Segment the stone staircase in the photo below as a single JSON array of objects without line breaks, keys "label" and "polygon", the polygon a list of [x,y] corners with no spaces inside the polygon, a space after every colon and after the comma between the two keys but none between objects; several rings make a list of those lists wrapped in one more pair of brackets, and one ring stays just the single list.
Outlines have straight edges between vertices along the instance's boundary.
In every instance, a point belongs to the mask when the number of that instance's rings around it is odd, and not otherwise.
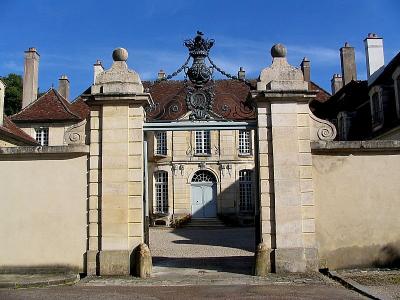
[{"label": "stone staircase", "polygon": [[225,224],[220,220],[216,218],[204,218],[200,219],[192,219],[189,223],[184,226],[186,228],[224,228],[225,226]]}]

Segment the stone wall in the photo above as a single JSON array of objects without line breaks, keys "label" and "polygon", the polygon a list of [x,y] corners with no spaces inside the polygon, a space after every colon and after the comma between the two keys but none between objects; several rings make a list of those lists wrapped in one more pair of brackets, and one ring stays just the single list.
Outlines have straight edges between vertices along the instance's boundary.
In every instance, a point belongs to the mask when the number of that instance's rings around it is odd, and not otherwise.
[{"label": "stone wall", "polygon": [[1,222],[0,231],[0,271],[19,271],[26,272],[26,269],[42,267],[53,269],[58,268],[65,268],[80,271],[84,271],[84,254],[86,250],[86,216],[87,164],[86,147],[81,147],[27,147],[3,148],[0,152],[0,218]]},{"label": "stone wall", "polygon": [[400,198],[400,143],[396,141],[368,141],[364,142],[329,142],[313,144],[313,173],[316,208],[316,230],[320,261],[320,268],[327,267],[331,269],[365,267],[392,266],[400,261],[400,224],[399,220]]}]

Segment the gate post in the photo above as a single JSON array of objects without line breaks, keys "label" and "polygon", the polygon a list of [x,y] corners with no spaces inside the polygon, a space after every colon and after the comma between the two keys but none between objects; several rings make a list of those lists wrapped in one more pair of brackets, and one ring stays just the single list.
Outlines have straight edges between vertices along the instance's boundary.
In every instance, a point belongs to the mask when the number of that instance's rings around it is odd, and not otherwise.
[{"label": "gate post", "polygon": [[89,219],[87,265],[88,274],[109,275],[128,275],[133,267],[130,262],[132,251],[143,242],[143,199],[144,195],[143,180],[143,126],[145,115],[143,106],[151,100],[150,95],[143,92],[143,86],[137,73],[128,69],[126,62],[128,55],[127,51],[121,47],[113,51],[113,64],[111,68],[97,75],[86,103],[90,106],[90,140],[89,185],[88,191],[89,201]]},{"label": "gate post", "polygon": [[262,246],[266,246],[270,249],[271,270],[278,272],[301,272],[317,270],[318,255],[315,237],[315,219],[312,174],[312,161],[310,143],[310,119],[308,102],[316,96],[316,91],[310,91],[301,71],[297,68],[289,65],[286,59],[286,49],[283,45],[279,44],[272,47],[271,52],[273,59],[272,65],[261,72],[256,91],[252,95],[257,104],[259,164],[259,178],[260,226]]}]

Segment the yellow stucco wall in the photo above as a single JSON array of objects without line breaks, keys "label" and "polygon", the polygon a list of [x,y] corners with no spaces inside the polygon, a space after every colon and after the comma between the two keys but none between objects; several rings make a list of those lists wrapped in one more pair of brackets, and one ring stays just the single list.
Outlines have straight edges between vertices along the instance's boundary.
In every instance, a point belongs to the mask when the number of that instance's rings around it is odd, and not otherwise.
[{"label": "yellow stucco wall", "polygon": [[320,260],[320,267],[328,267],[332,269],[362,266],[383,266],[389,264],[392,260],[400,257],[400,155],[378,155],[362,153],[344,155],[313,155],[313,171],[316,207],[316,229]]},{"label": "yellow stucco wall", "polygon": [[83,270],[83,255],[86,250],[86,166],[87,160],[86,156],[73,158],[59,157],[55,158],[54,156],[38,156],[18,158],[9,156],[0,158],[0,239],[1,243],[0,252],[0,268],[47,266],[63,266],[75,269]]}]

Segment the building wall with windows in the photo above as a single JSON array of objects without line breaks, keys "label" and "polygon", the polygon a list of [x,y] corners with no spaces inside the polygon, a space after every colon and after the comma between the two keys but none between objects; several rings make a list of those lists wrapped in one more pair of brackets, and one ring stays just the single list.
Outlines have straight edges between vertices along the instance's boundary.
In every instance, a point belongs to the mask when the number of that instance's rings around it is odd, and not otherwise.
[{"label": "building wall with windows", "polygon": [[18,125],[22,130],[33,138],[37,140],[42,146],[57,146],[68,145],[64,138],[66,132],[74,123],[61,124],[43,123],[39,123],[37,124],[30,124]]},{"label": "building wall with windows", "polygon": [[217,211],[218,215],[226,216],[242,222],[254,215],[254,202],[256,198],[255,180],[254,131],[226,130],[214,130],[210,131],[162,131],[147,134],[149,166],[149,183],[152,188],[149,189],[149,198],[151,202],[150,213],[156,218],[166,216],[167,222],[174,216],[178,217],[192,214],[192,203],[191,186],[193,177],[199,170],[207,170],[214,174],[216,181],[216,191]]}]

